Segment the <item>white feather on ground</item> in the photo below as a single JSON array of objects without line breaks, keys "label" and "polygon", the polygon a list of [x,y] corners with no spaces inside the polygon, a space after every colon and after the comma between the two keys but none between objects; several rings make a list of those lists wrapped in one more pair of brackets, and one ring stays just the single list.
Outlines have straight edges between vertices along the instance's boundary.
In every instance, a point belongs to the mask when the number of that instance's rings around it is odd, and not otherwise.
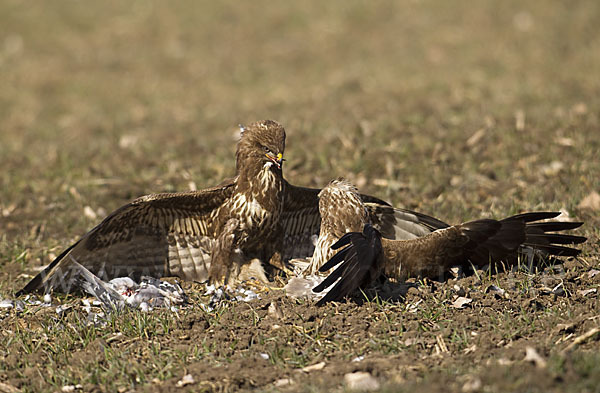
[{"label": "white feather on ground", "polygon": [[[311,290],[321,283],[327,276],[315,275],[308,275],[303,277],[292,277],[284,287],[287,296],[294,298],[305,298],[314,300],[318,300],[326,294],[326,292],[316,293]],[[332,287],[331,285],[327,290]]]},{"label": "white feather on ground", "polygon": [[121,277],[113,279],[107,283],[103,281],[73,259],[73,266],[77,271],[77,276],[76,283],[85,291],[99,300],[109,309],[119,309],[124,307],[125,305],[134,308],[139,308],[145,311],[157,307],[169,307],[185,303],[187,298],[181,287],[177,284],[172,284],[152,277],[142,276],[140,283],[137,283],[129,277]]}]

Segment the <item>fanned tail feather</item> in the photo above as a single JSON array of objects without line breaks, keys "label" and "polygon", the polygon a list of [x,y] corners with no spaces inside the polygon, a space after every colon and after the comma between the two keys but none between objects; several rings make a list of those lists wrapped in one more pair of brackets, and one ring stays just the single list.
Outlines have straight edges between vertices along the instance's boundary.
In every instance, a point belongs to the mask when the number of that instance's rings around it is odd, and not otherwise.
[{"label": "fanned tail feather", "polygon": [[514,263],[520,255],[530,255],[533,250],[538,257],[545,258],[549,256],[577,256],[581,250],[563,245],[568,244],[580,244],[586,241],[586,237],[553,232],[574,229],[579,227],[584,223],[578,222],[572,222],[554,221],[550,222],[540,221],[555,218],[560,215],[560,212],[530,212],[515,215],[498,221],[501,225],[497,233],[477,247],[468,259],[474,264],[480,266],[493,262],[498,262],[504,260],[510,263]]}]

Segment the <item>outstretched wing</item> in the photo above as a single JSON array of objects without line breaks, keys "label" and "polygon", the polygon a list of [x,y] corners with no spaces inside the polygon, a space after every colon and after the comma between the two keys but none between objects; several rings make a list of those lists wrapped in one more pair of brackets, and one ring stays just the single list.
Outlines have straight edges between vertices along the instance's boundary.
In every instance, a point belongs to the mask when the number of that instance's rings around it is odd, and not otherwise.
[{"label": "outstretched wing", "polygon": [[516,215],[500,220],[501,227],[497,233],[475,249],[469,256],[469,260],[476,266],[486,265],[490,262],[505,261],[511,264],[516,263],[519,256],[534,257],[544,259],[550,256],[575,256],[581,253],[580,249],[565,246],[565,244],[580,244],[586,241],[586,237],[553,232],[575,229],[581,226],[584,222],[546,221],[541,221],[558,217],[561,212],[529,212]]},{"label": "outstretched wing", "polygon": [[582,222],[538,222],[556,217],[561,213],[555,212],[531,212],[516,215],[501,220],[483,219],[473,221],[436,231],[427,236],[409,241],[383,241],[384,252],[387,256],[385,271],[386,275],[398,279],[419,276],[442,280],[450,267],[459,264],[482,267],[491,263],[505,262],[510,265],[515,264],[520,256],[536,257],[543,260],[550,256],[577,256],[582,250],[564,245],[566,244],[579,244],[586,241],[586,237],[552,232],[573,229],[581,226]]},{"label": "outstretched wing", "polygon": [[[324,272],[339,265],[314,291],[319,292],[337,282],[330,292],[317,303],[320,305],[333,300],[340,300],[359,288],[367,285],[377,278],[377,273],[384,273],[388,277],[401,280],[410,277],[419,276],[442,280],[448,268],[458,263],[469,261],[477,267],[493,262],[506,261],[513,264],[520,255],[532,255],[543,259],[551,255],[562,256],[576,256],[582,251],[564,244],[580,244],[586,241],[586,237],[553,232],[574,229],[582,225],[582,222],[538,222],[542,220],[556,217],[561,213],[551,212],[535,212],[516,215],[502,220],[482,219],[438,230],[417,239],[397,241],[379,238],[374,230],[367,225],[362,233],[356,232],[346,234],[334,245],[335,249],[347,245],[320,268]],[[378,257],[380,249],[383,255]]]},{"label": "outstretched wing", "polygon": [[337,248],[345,244],[349,244],[320,268],[322,272],[339,265],[314,291],[318,293],[339,279],[334,287],[319,301],[318,305],[342,299],[361,287],[366,287],[377,279],[382,273],[391,278],[404,279],[410,276],[425,276],[433,279],[444,274],[449,266],[466,257],[476,248],[498,232],[501,226],[498,221],[485,219],[438,230],[420,238],[405,240],[393,240],[383,239],[373,227],[366,225],[362,233],[356,232],[346,234],[333,246]]},{"label": "outstretched wing", "polygon": [[125,275],[136,278],[146,275],[155,277],[174,276],[189,280],[207,280],[210,261],[210,252],[214,238],[213,222],[224,202],[232,194],[234,182],[230,182],[209,189],[189,192],[157,194],[141,197],[113,212],[98,225],[60,255],[47,267],[29,282],[18,294],[26,293],[42,289],[58,289],[64,292],[69,292],[73,283],[69,266],[73,259],[103,280]]},{"label": "outstretched wing", "polygon": [[320,218],[318,206],[319,202],[318,195],[319,189],[294,186],[284,180],[284,205],[281,220],[281,226],[284,233],[283,246],[283,258],[286,260],[297,258],[306,258],[311,256],[314,250],[314,237],[318,236],[320,225]]},{"label": "outstretched wing", "polygon": [[[369,201],[365,201],[365,206],[367,209],[371,223],[381,234],[385,238],[395,240],[408,240],[424,236],[432,232],[439,229],[447,228],[449,225],[442,221],[430,216],[410,210],[402,208],[396,208],[385,204]],[[370,196],[360,195],[364,198]]]},{"label": "outstretched wing", "polygon": [[[282,226],[284,233],[284,259],[305,258],[312,256],[320,228],[319,200],[318,195],[321,190],[291,185],[286,180],[285,184],[284,209],[282,216]],[[406,209],[392,207],[386,202],[370,195],[360,194],[361,198],[365,204],[371,222],[384,238],[393,239],[411,239],[427,235],[435,230],[448,227],[448,224],[429,216]]]}]

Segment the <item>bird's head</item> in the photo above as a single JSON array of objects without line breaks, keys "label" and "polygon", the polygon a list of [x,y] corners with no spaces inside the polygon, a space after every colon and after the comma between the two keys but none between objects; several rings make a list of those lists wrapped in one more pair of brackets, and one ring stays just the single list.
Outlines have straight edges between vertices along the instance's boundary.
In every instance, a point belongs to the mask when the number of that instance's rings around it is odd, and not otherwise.
[{"label": "bird's head", "polygon": [[240,125],[241,134],[241,138],[237,148],[237,170],[250,165],[258,165],[262,168],[268,166],[281,170],[282,165],[284,160],[283,156],[285,148],[285,131],[282,125],[272,120],[265,120],[246,125]]},{"label": "bird's head", "polygon": [[356,186],[347,180],[340,177],[332,181],[318,193],[319,201],[319,210],[321,218],[321,226],[331,233],[335,237],[339,237],[348,232],[356,232],[361,231],[365,223],[369,222],[367,210]]}]

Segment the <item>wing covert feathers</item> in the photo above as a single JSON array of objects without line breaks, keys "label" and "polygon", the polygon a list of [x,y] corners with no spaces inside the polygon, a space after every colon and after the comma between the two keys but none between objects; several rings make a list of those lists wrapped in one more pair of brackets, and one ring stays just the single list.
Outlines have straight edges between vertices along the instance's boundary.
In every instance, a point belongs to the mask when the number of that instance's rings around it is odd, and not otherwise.
[{"label": "wing covert feathers", "polygon": [[[319,210],[319,193],[338,187],[340,183],[345,184],[345,180],[340,178],[333,181],[323,190],[311,188],[294,186],[285,181],[285,192],[284,211],[282,215],[282,225],[284,232],[284,259],[303,258],[311,257],[315,251],[316,239],[320,233],[322,216]],[[387,202],[372,196],[364,194],[357,194],[366,208],[369,222],[380,232],[383,237],[391,239],[411,239],[426,235],[434,230],[448,227],[448,224],[429,216],[406,209],[392,207]],[[321,253],[326,254],[326,250],[320,250]],[[364,223],[358,227],[363,228]],[[340,232],[336,237],[342,236]]]},{"label": "wing covert feathers", "polygon": [[216,187],[202,191],[148,195],[137,199],[113,212],[98,225],[62,253],[17,293],[19,295],[40,290],[48,291],[55,287],[69,293],[74,282],[70,275],[72,257],[83,266],[102,279],[124,276],[139,278],[143,275],[159,277],[175,274],[185,279],[206,279],[210,261],[209,254],[212,234],[211,217],[231,193],[233,183],[227,183],[220,187]]},{"label": "wing covert feathers", "polygon": [[408,240],[392,240],[379,237],[376,229],[367,224],[362,233],[356,232],[346,234],[335,244],[334,248],[344,247],[320,268],[322,272],[338,266],[314,291],[319,292],[335,283],[334,287],[316,304],[321,305],[329,301],[340,300],[349,295],[358,288],[371,284],[379,276],[373,272],[384,273],[387,277],[399,280],[418,276],[442,280],[449,267],[468,261],[476,266],[481,266],[502,261],[515,264],[520,255],[530,255],[532,250],[534,255],[543,258],[550,256],[577,256],[582,250],[565,245],[581,244],[586,241],[586,237],[554,232],[578,228],[583,223],[563,222],[538,222],[556,217],[561,213],[551,212],[535,212],[519,214],[500,220],[487,219],[477,220],[450,227],[442,228],[422,237]]}]

